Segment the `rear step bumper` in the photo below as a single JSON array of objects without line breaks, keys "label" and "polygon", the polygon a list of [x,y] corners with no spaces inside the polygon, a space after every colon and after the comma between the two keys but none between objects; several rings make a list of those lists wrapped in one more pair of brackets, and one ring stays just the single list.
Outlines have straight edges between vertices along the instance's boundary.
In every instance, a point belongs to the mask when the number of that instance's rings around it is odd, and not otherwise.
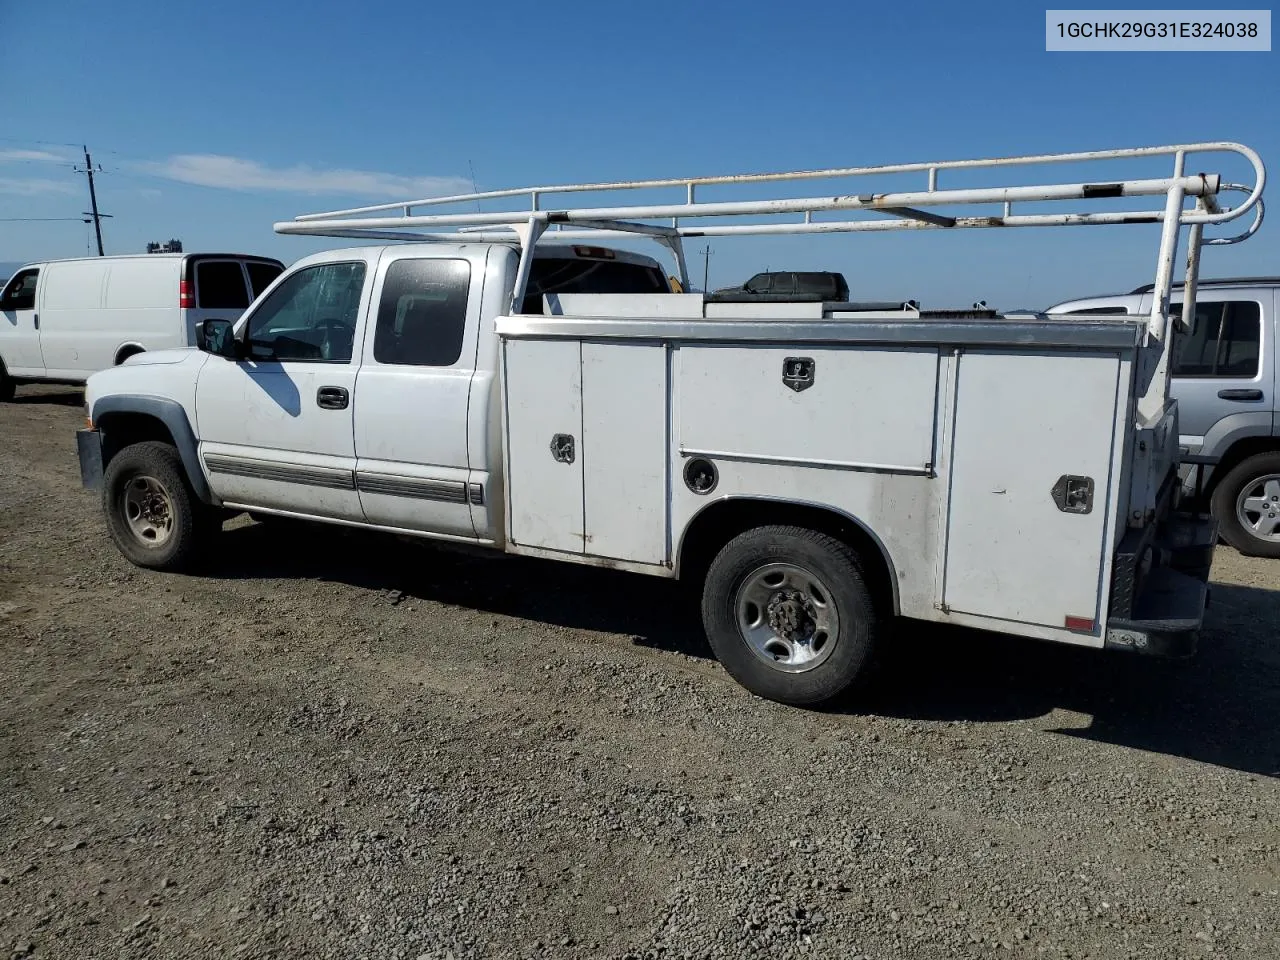
[{"label": "rear step bumper", "polygon": [[[1106,648],[1163,657],[1189,657],[1195,652],[1204,614],[1210,599],[1208,581],[1217,534],[1217,523],[1208,516],[1174,514],[1162,527],[1158,536],[1149,543],[1133,543],[1117,552],[1117,581],[1123,580],[1130,589],[1113,592],[1112,614],[1108,619],[1104,644]],[[1152,568],[1143,576],[1137,570],[1148,545],[1151,549]]]}]

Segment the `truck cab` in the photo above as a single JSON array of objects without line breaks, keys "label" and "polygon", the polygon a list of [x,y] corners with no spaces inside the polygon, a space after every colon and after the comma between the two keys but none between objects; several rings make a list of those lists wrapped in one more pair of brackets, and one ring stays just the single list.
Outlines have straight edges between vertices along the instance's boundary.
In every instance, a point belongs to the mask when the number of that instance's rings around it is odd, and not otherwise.
[{"label": "truck cab", "polygon": [[[208,497],[226,509],[301,516],[486,544],[502,543],[501,497],[493,495],[502,457],[495,422],[498,351],[492,320],[507,308],[520,257],[512,244],[433,244],[358,247],[315,254],[296,263],[236,321],[212,324],[224,352],[148,353],[126,372],[107,371],[91,380],[85,399],[112,452],[145,427],[135,402],[125,398],[166,397],[167,420],[181,424],[175,435],[191,437],[185,457]],[[669,294],[669,281],[656,260],[626,251],[586,245],[548,245],[538,249],[523,309],[539,313],[559,296],[589,291],[616,294]]]}]

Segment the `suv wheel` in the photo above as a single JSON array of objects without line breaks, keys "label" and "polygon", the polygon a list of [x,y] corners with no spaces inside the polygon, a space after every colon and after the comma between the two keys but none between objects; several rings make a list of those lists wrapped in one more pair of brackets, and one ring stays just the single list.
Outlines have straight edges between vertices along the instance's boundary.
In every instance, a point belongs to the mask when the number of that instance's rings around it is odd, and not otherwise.
[{"label": "suv wheel", "polygon": [[16,385],[14,381],[7,373],[2,362],[0,364],[0,402],[6,402],[12,400],[15,395]]},{"label": "suv wheel", "polygon": [[1269,452],[1252,456],[1233,467],[1215,488],[1212,499],[1212,511],[1218,522],[1222,539],[1245,555],[1280,558],[1280,452]]}]

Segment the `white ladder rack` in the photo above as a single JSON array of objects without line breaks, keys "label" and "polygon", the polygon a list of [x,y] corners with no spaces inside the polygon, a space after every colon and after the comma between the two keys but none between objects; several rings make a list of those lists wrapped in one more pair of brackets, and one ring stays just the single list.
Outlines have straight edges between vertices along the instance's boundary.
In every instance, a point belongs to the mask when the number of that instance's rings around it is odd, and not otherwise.
[{"label": "white ladder rack", "polygon": [[[1220,141],[1065,153],[838,168],[790,172],[527,187],[396,202],[305,215],[274,225],[277,233],[364,239],[466,242],[516,242],[522,251],[512,302],[513,314],[522,302],[536,244],[546,236],[574,240],[636,233],[650,237],[672,250],[685,290],[691,286],[682,241],[694,237],[847,233],[916,229],[948,230],[1005,227],[1074,226],[1162,223],[1163,229],[1155,275],[1154,302],[1148,337],[1165,341],[1174,261],[1180,227],[1189,227],[1184,316],[1193,315],[1200,246],[1238,243],[1255,233],[1262,223],[1265,167],[1257,152],[1239,143]],[[950,189],[939,188],[940,174],[951,171],[1069,164],[1172,157],[1172,171],[1169,177]],[[855,193],[798,198],[699,201],[699,188],[862,178],[913,173],[926,176],[925,190]],[[546,207],[548,198],[582,193],[603,194],[677,188],[685,194],[681,202],[585,207]],[[1217,173],[1186,174],[1188,157],[1203,154],[1235,154],[1247,160],[1255,172],[1252,186],[1227,182]],[[1092,210],[1073,212],[1013,212],[1035,204],[1163,196],[1164,202],[1142,210]],[[1202,240],[1203,227],[1235,219],[1254,209],[1253,223],[1238,236]],[[997,205],[989,215],[951,215],[946,207]],[[1216,198],[1225,189],[1248,194],[1236,207],[1222,207]],[[521,202],[519,209],[479,211],[480,201]],[[418,212],[418,210],[473,203],[478,209],[468,212]],[[831,211],[871,214],[855,219],[814,219]],[[752,223],[715,224],[720,217],[755,218]]]}]

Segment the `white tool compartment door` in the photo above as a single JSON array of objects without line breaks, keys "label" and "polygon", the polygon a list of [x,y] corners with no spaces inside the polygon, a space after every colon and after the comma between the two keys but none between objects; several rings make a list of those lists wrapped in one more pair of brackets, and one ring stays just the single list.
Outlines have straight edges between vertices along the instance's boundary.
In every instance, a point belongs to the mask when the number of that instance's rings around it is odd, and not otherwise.
[{"label": "white tool compartment door", "polygon": [[667,560],[667,468],[668,464],[667,359],[665,346],[658,344],[586,343],[582,347],[586,554],[659,565]]},{"label": "white tool compartment door", "polygon": [[[945,601],[953,611],[1062,628],[1068,617],[1098,618],[1119,373],[1118,357],[1102,355],[965,352],[959,359],[954,430]],[[1063,476],[1092,478],[1094,495],[1088,512],[1064,512],[1054,500],[1053,489]]]},{"label": "white tool compartment door", "polygon": [[511,541],[516,545],[582,554],[584,544],[581,343],[575,340],[512,340],[505,343],[505,397],[507,424],[508,484]]}]

